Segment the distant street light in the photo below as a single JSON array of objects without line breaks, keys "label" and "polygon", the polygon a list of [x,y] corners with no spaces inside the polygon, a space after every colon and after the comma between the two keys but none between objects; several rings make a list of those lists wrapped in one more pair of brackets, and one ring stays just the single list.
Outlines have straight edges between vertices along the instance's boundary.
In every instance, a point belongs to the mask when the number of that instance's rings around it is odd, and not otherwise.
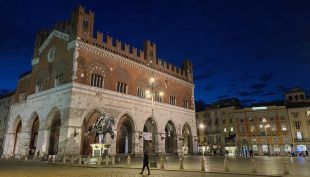
[{"label": "distant street light", "polygon": [[267,132],[266,128],[269,127],[270,127],[270,125],[266,123],[266,119],[263,119],[263,124],[259,126],[262,127],[260,128],[264,127],[266,133],[267,139],[267,146],[268,152],[268,156],[270,156],[269,144],[268,139]]}]

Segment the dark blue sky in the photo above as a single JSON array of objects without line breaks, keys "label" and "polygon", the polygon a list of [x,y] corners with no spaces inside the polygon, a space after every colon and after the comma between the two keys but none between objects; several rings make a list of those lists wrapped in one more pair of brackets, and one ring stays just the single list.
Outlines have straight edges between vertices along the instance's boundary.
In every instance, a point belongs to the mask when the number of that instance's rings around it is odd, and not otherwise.
[{"label": "dark blue sky", "polygon": [[150,1],[146,0],[128,1],[90,1],[86,2],[80,1],[17,1],[5,0],[0,3],[2,7],[2,13],[0,33],[0,59],[2,67],[0,71],[1,89],[15,90],[19,75],[31,70],[31,63],[36,32],[42,28],[49,29],[58,21],[69,20],[70,12],[80,4],[95,13],[95,20],[94,29],[109,35],[141,50],[143,41],[148,39],[157,44],[157,56],[162,59],[177,66],[181,66],[182,61],[187,59],[193,62],[194,69],[195,101],[202,100],[209,104],[220,99],[237,97],[245,104],[256,102],[279,100],[284,99],[284,91],[294,87],[300,87],[310,91],[310,0],[246,0],[214,1],[204,0],[200,1],[190,0],[177,1],[167,0]]}]

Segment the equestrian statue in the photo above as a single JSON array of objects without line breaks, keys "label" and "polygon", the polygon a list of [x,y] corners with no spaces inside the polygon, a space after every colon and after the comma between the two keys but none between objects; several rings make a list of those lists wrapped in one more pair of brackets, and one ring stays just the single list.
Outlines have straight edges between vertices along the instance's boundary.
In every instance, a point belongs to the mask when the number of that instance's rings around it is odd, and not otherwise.
[{"label": "equestrian statue", "polygon": [[227,142],[231,142],[234,143],[235,141],[236,134],[232,134],[231,136],[231,132],[227,133],[229,134],[229,137],[225,137],[224,140],[225,138],[225,145]]},{"label": "equestrian statue", "polygon": [[112,139],[114,139],[114,132],[112,130],[112,124],[115,124],[114,119],[114,117],[110,116],[102,115],[101,117],[97,118],[97,123],[90,126],[88,130],[85,134],[86,138],[88,139],[91,133],[91,131],[94,131],[95,135],[94,143],[96,143],[96,140],[99,134],[102,134],[102,143],[104,143],[104,138],[107,133],[109,133]]}]

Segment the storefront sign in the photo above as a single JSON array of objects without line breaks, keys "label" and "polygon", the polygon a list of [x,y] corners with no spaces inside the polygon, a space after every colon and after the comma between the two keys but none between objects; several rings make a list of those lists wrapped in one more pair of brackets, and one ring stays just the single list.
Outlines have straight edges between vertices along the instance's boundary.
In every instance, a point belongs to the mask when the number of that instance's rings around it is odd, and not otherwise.
[{"label": "storefront sign", "polygon": [[146,140],[152,140],[152,133],[147,132],[143,132],[142,137]]}]

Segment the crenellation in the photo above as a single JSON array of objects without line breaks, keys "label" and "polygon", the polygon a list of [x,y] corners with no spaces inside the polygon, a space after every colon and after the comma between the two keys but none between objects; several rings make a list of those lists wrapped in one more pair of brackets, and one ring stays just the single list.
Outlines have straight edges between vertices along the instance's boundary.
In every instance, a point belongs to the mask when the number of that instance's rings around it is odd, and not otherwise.
[{"label": "crenellation", "polygon": [[118,41],[116,38],[115,40],[115,50],[118,52],[122,51],[121,50],[121,41]]}]

